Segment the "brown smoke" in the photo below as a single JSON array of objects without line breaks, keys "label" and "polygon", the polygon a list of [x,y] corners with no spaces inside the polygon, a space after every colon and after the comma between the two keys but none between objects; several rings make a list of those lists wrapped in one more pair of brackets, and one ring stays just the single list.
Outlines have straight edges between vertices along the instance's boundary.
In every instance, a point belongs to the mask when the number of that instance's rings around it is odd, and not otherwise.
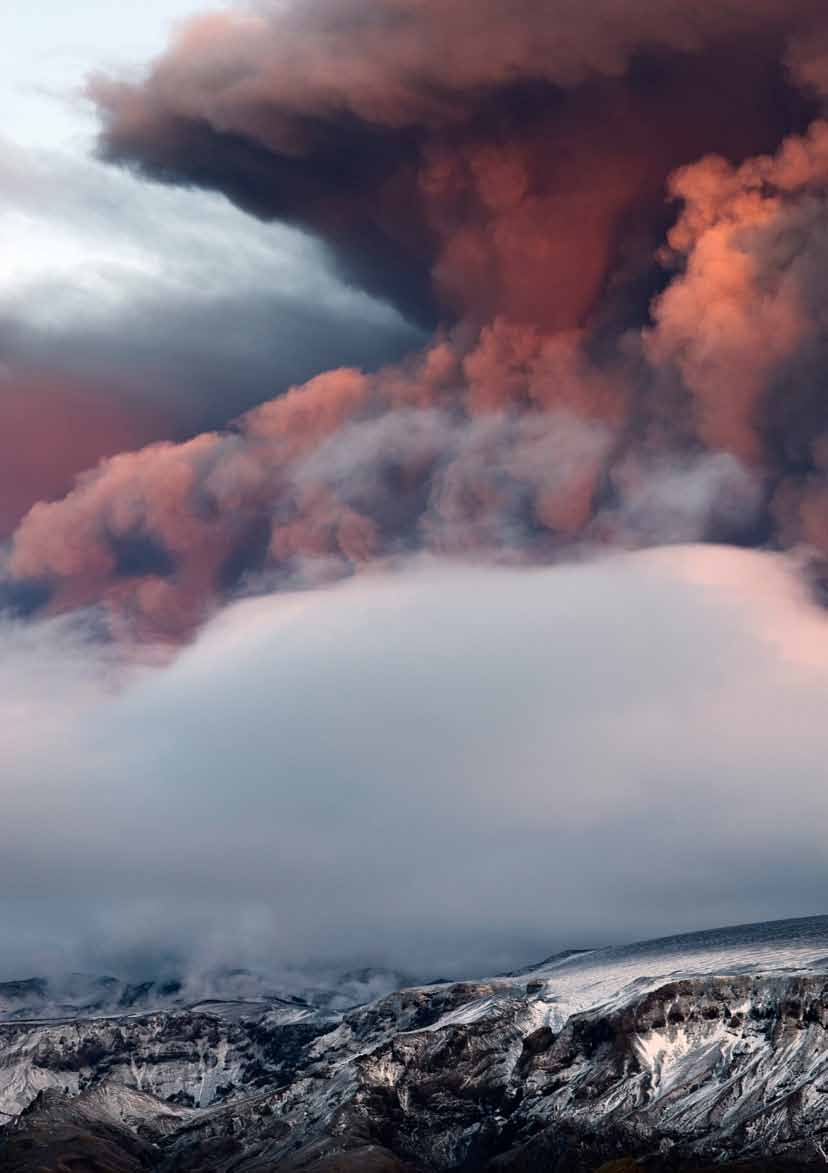
[{"label": "brown smoke", "polygon": [[574,544],[702,539],[811,544],[828,553],[828,418],[821,383],[826,335],[824,284],[828,251],[828,128],[813,116],[828,77],[823,0],[629,0],[442,0],[309,0],[211,15],[189,23],[142,84],[93,83],[104,120],[103,152],[164,180],[215,187],[256,215],[299,223],[325,240],[344,274],[420,319],[442,322],[427,352],[377,374],[335,370],[246,415],[232,431],[115,458],[84,477],[62,503],[36,506],[18,529],[8,564],[14,581],[46,583],[56,608],[104,602],[140,627],[181,638],[240,583],[343,573],[375,557],[419,547],[513,558],[550,558]]},{"label": "brown smoke", "polygon": [[719,4],[681,0],[632,0],[620,8],[615,0],[489,0],[484,5],[468,0],[314,0],[206,16],[186,26],[142,86],[96,80],[92,89],[105,118],[104,152],[164,178],[214,186],[256,214],[304,224],[330,243],[346,275],[421,317],[506,312],[552,328],[578,326],[594,305],[624,229],[638,220],[657,220],[668,172],[710,150],[738,158],[772,148],[803,116],[803,104],[786,87],[783,57],[820,20],[820,0],[749,0]]}]

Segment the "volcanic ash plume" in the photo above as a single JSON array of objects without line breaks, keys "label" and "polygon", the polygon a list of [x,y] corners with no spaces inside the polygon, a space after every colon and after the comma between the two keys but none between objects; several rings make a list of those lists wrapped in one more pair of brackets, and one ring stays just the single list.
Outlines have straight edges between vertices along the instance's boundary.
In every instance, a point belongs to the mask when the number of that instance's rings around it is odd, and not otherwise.
[{"label": "volcanic ash plume", "polygon": [[828,84],[828,24],[822,0],[630,0],[621,13],[613,0],[306,0],[301,4],[264,3],[190,21],[140,84],[96,79],[90,87],[102,113],[104,156],[167,182],[214,187],[255,216],[298,224],[324,241],[341,274],[435,332],[425,352],[377,373],[334,370],[259,407],[227,431],[112,458],[80,478],[65,500],[34,507],[16,531],[6,570],[10,585],[39,584],[57,610],[99,603],[140,630],[183,639],[224,595],[247,583],[327,579],[381,556],[418,548],[499,558],[546,560],[574,547],[700,539],[811,546],[828,555],[828,416],[822,383],[828,337],[823,285],[828,267],[828,124],[819,115]]}]

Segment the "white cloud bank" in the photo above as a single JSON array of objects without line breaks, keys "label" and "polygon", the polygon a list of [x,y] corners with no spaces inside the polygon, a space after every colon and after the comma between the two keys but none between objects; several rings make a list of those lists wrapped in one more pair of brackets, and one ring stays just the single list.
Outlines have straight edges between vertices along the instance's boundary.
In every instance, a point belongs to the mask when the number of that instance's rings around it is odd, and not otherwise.
[{"label": "white cloud bank", "polygon": [[219,963],[285,968],[360,960],[398,964],[426,974],[496,970],[565,946],[614,941],[696,927],[824,910],[826,882],[828,628],[779,557],[690,546],[547,570],[478,569],[422,560],[393,572],[375,572],[332,590],[246,601],[227,610],[170,666],[125,670],[64,621],[4,629],[0,638],[0,977],[59,966],[147,971],[177,956],[198,967]]}]

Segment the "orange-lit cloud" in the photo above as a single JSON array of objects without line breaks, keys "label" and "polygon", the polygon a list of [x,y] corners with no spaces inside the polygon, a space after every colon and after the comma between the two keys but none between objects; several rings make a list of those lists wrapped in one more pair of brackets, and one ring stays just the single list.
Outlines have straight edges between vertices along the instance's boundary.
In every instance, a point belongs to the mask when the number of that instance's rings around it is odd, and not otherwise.
[{"label": "orange-lit cloud", "polygon": [[327,243],[345,276],[437,331],[424,352],[374,373],[335,369],[246,414],[232,429],[117,457],[84,476],[64,501],[34,507],[15,534],[7,568],[15,581],[48,583],[54,609],[101,602],[121,621],[174,638],[186,636],[227,594],[247,584],[351,573],[370,560],[419,547],[508,559],[552,559],[574,545],[653,543],[697,538],[813,545],[828,555],[828,414],[821,389],[828,330],[823,307],[828,248],[828,129],[817,115],[823,76],[821,0],[731,0],[726,4],[631,0],[621,21],[611,0],[497,0],[483,8],[470,0],[313,0],[214,14],[186,25],[143,83],[93,82],[104,123],[102,152],[166,181],[214,187],[261,218],[297,222]]}]

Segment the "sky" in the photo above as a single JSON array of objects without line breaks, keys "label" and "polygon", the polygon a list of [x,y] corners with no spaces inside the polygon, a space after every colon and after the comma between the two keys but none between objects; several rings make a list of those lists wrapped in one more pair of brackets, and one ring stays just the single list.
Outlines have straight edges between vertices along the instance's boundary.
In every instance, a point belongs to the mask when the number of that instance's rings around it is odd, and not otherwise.
[{"label": "sky", "polygon": [[7,34],[0,55],[3,103],[7,134],[23,146],[62,149],[90,137],[90,121],[81,96],[84,76],[92,70],[107,68],[133,70],[148,58],[161,52],[172,27],[203,7],[189,0],[148,0],[140,5],[118,10],[104,0],[88,0],[72,9],[49,0],[33,0],[29,4],[15,6],[6,17]]},{"label": "sky", "polygon": [[555,950],[823,910],[825,600],[828,560],[828,318],[824,312],[828,246],[828,26],[819,0],[630,1],[621,23],[610,0],[492,0],[258,0],[207,7],[198,0],[154,0],[121,12],[102,2],[38,0],[11,13],[0,59],[0,511],[0,979],[69,968],[146,975],[170,966],[203,972],[238,964],[280,975],[374,963],[426,977],[507,970]]}]

